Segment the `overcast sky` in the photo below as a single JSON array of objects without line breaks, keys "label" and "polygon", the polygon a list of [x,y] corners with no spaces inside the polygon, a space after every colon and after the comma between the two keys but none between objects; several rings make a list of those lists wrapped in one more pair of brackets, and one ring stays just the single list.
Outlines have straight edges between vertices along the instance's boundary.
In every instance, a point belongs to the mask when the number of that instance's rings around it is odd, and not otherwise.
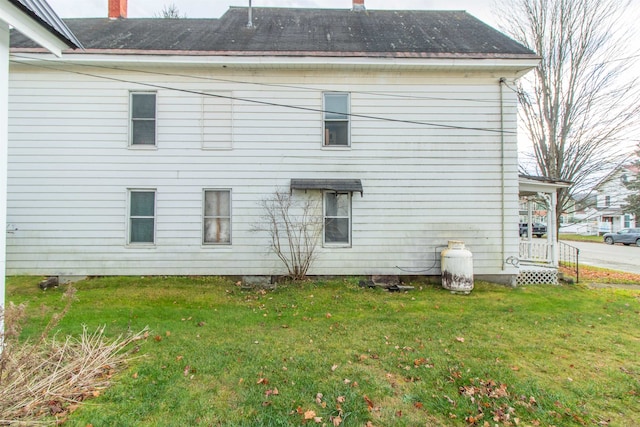
[{"label": "overcast sky", "polygon": [[[248,6],[249,0],[128,0],[128,16],[132,18],[151,17],[160,13],[164,6],[174,4],[182,14],[186,14],[187,18],[218,18],[231,6]],[[494,0],[365,0],[365,8],[372,9],[465,10],[477,17],[490,24],[496,23],[491,11]],[[108,0],[47,0],[58,15],[64,18],[83,17],[106,17]],[[353,0],[252,0],[253,7],[304,7],[327,8],[351,8]]]}]

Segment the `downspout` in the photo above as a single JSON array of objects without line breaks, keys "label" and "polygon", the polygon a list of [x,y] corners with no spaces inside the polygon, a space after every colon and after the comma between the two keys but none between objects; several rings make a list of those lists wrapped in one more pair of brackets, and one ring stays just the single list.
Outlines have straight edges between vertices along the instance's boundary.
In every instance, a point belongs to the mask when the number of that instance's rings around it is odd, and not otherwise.
[{"label": "downspout", "polygon": [[501,172],[501,244],[502,266],[502,271],[505,271],[506,263],[505,226],[506,228],[506,215],[505,211],[506,207],[505,188],[506,188],[505,167],[505,135],[504,110],[503,87],[506,81],[504,77],[499,78],[500,108],[500,132],[501,154],[501,160],[500,164]]}]

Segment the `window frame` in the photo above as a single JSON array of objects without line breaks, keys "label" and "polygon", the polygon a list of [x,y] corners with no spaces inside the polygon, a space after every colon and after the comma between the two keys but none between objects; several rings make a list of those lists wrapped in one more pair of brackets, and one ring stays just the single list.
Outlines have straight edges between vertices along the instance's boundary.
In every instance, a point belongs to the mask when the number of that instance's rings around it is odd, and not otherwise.
[{"label": "window frame", "polygon": [[[142,149],[156,149],[158,145],[157,119],[158,113],[158,93],[155,91],[129,91],[129,148]],[[134,97],[137,95],[154,95],[154,115],[153,119],[147,118],[134,118]],[[154,139],[154,144],[146,144],[134,143],[134,121],[150,121],[153,120]]]},{"label": "window frame", "polygon": [[[157,236],[157,189],[153,188],[130,188],[127,192],[127,237],[126,241],[128,246],[133,247],[155,247]],[[153,193],[153,217],[145,216],[132,216],[132,193]],[[138,219],[153,218],[153,240],[150,242],[136,242],[132,241],[133,223],[134,218]]]},{"label": "window frame", "polygon": [[[322,213],[323,217],[322,226],[322,241],[323,247],[334,248],[352,248],[352,224],[353,196],[352,192],[344,191],[323,191],[322,196]],[[328,218],[339,219],[348,219],[348,242],[328,242],[326,238],[327,229],[326,226],[326,222]],[[348,198],[348,216],[327,216],[327,194],[342,195],[346,195]]]},{"label": "window frame", "polygon": [[[351,94],[348,92],[323,92],[322,127],[322,148],[339,149],[349,149],[351,146]],[[336,95],[344,95],[346,98],[346,118],[344,119],[327,118],[327,96],[334,96]],[[338,144],[329,144],[328,135],[327,122],[346,122],[347,143],[346,145]]]},{"label": "window frame", "polygon": [[[232,189],[228,188],[204,188],[202,192],[202,219],[201,223],[202,227],[201,232],[201,243],[203,246],[210,247],[231,246],[233,239],[232,225],[233,225],[232,217],[233,209],[233,196]],[[209,242],[205,241],[205,232],[206,228],[205,223],[207,218],[220,219],[229,219],[229,242]],[[206,192],[227,192],[229,196],[229,211],[227,216],[222,215],[218,216],[212,215],[206,215]]]}]

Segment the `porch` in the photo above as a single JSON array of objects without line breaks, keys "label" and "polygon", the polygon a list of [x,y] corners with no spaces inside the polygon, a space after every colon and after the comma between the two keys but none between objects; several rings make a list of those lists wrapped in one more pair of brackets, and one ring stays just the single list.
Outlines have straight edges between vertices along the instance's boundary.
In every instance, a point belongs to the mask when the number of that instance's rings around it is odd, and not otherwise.
[{"label": "porch", "polygon": [[[519,181],[519,195],[524,204],[524,209],[519,209],[519,216],[527,225],[527,234],[519,239],[519,272],[517,280],[517,285],[536,284],[558,284],[559,255],[556,218],[557,190],[561,188],[568,188],[571,184],[565,181],[553,180],[546,178],[521,175]],[[546,232],[545,237],[537,238],[533,237],[534,210],[539,213],[541,205],[545,213],[543,222],[546,226]]]},{"label": "porch", "polygon": [[542,239],[535,240],[524,238],[520,240],[519,251],[519,272],[517,280],[517,285],[535,284],[558,284],[558,267],[557,258],[554,265],[553,255],[556,250],[555,245]]}]

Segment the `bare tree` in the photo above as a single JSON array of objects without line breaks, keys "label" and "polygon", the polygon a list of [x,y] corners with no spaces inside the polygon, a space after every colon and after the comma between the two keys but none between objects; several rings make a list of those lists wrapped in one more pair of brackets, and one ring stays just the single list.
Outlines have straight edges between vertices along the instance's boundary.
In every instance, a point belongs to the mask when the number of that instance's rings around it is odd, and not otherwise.
[{"label": "bare tree", "polygon": [[172,3],[173,4],[167,5],[165,4],[160,14],[156,14],[155,17],[159,18],[172,19],[182,19],[187,17],[186,14],[181,14],[179,10],[176,5]]},{"label": "bare tree", "polygon": [[270,240],[270,250],[277,255],[287,269],[288,275],[295,280],[304,279],[311,265],[315,258],[317,246],[322,228],[322,220],[319,214],[319,205],[310,199],[296,200],[290,192],[277,191],[270,196],[262,200],[260,204],[264,211],[261,221],[253,227],[254,231],[262,231],[268,233]]},{"label": "bare tree", "polygon": [[558,191],[557,219],[571,200],[571,194],[591,187],[608,171],[623,163],[632,150],[621,143],[631,127],[637,125],[640,109],[640,99],[635,77],[625,78],[630,67],[636,63],[637,53],[625,51],[631,35],[617,27],[628,10],[629,0],[499,0],[500,14],[503,20],[502,29],[518,41],[537,53],[541,58],[540,66],[521,80],[517,89],[521,108],[521,122],[533,147],[532,160],[529,167],[521,165],[522,173],[542,175],[575,183],[571,189]]}]

